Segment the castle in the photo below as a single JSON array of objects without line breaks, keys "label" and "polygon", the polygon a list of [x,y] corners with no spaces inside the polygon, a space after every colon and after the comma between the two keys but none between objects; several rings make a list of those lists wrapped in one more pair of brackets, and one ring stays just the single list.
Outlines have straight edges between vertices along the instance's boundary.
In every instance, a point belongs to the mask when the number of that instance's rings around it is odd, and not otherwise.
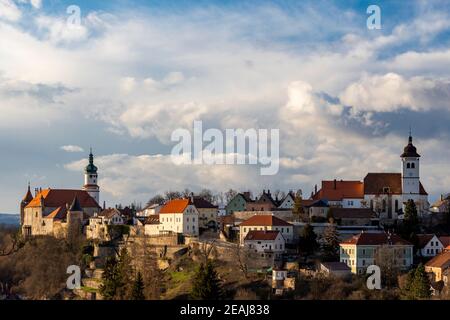
[{"label": "castle", "polygon": [[20,213],[22,233],[25,237],[40,235],[48,235],[60,238],[68,237],[71,232],[81,232],[83,224],[96,213],[100,212],[101,208],[99,205],[100,197],[100,189],[98,185],[98,177],[97,168],[94,164],[94,157],[91,150],[89,157],[89,163],[86,167],[84,173],[84,185],[81,190],[53,189],[35,189],[35,196],[32,195],[29,184],[26,194],[20,204]]}]

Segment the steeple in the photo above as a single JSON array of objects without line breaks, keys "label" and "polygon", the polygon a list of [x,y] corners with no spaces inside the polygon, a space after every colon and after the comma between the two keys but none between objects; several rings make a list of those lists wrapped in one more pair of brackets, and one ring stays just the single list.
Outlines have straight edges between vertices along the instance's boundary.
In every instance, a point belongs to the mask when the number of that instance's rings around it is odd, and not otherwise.
[{"label": "steeple", "polygon": [[98,175],[97,173],[98,169],[94,164],[94,158],[92,150],[92,148],[90,148],[89,160],[89,164],[86,166],[84,175],[85,179],[83,190],[87,191],[91,197],[95,199],[98,204],[100,204],[99,192],[98,179]]},{"label": "steeple", "polygon": [[27,192],[22,201],[24,203],[29,203],[32,199],[33,201],[33,198],[30,187],[30,183],[28,183],[28,188]]},{"label": "steeple", "polygon": [[413,140],[411,132],[411,127],[410,129],[408,141],[408,145],[406,146],[405,146],[403,154],[402,153],[401,158],[402,158],[412,157],[417,158],[421,156],[417,153],[417,150],[415,146],[413,144]]},{"label": "steeple", "polygon": [[94,157],[92,152],[92,148],[90,148],[89,160],[89,164],[86,166],[85,171],[87,173],[96,174],[98,169],[94,164]]},{"label": "steeple", "polygon": [[78,212],[83,211],[80,204],[77,196],[75,196],[75,198],[73,200],[72,204],[70,206],[69,211],[72,212]]}]

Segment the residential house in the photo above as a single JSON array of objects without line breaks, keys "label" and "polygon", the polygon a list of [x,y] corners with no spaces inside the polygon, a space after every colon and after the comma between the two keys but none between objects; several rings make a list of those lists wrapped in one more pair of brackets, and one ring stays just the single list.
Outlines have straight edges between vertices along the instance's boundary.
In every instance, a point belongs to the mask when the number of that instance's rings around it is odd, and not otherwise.
[{"label": "residential house", "polygon": [[434,282],[437,282],[443,280],[444,273],[450,266],[450,252],[446,251],[444,251],[433,258],[425,264],[425,271],[428,273],[432,273],[432,277]]},{"label": "residential house", "polygon": [[329,214],[335,221],[338,225],[343,226],[369,226],[378,225],[379,220],[376,215],[371,209],[363,208],[331,208]]},{"label": "residential house", "polygon": [[325,200],[303,200],[302,203],[305,213],[307,213],[310,219],[313,219],[313,217],[317,217],[321,218],[326,219],[328,215],[329,207],[328,202]]},{"label": "residential house", "polygon": [[430,211],[437,213],[439,213],[448,212],[450,203],[450,194],[445,194],[447,195],[441,195],[439,200],[438,200],[431,205],[430,207]]},{"label": "residential house", "polygon": [[420,256],[425,257],[433,257],[437,255],[443,251],[444,247],[440,240],[439,239],[435,234],[419,234],[417,235],[418,241],[418,250],[417,254]]},{"label": "residential house", "polygon": [[286,243],[292,242],[293,238],[293,225],[275,216],[271,215],[254,215],[254,216],[246,220],[239,224],[240,234],[240,244],[244,246],[244,240],[248,233],[253,230],[266,231],[271,230],[280,231]]},{"label": "residential house", "polygon": [[278,209],[293,209],[295,201],[295,194],[291,191],[289,191],[284,198],[279,201]]},{"label": "residential house", "polygon": [[339,277],[343,278],[351,276],[351,270],[349,266],[345,263],[341,262],[321,262],[319,265],[318,272],[327,276],[330,276]]},{"label": "residential house", "polygon": [[235,213],[233,212],[240,211],[245,211],[246,209],[247,203],[253,202],[252,198],[251,200],[250,192],[244,192],[238,194],[229,201],[225,208],[227,216],[228,215]]},{"label": "residential house", "polygon": [[244,246],[251,251],[257,253],[262,255],[260,256],[274,255],[278,258],[285,250],[285,240],[282,235],[280,231],[274,230],[252,230],[247,233],[244,239]]},{"label": "residential house", "polygon": [[118,209],[114,208],[110,208],[102,211],[98,214],[93,214],[95,215],[89,218],[89,223],[86,227],[86,237],[89,239],[94,239],[109,240],[109,233],[108,226],[113,225],[124,225],[124,220],[121,213]]},{"label": "residential house", "polygon": [[[407,241],[394,234],[384,233],[373,233],[361,232],[361,233],[346,240],[340,243],[340,261],[348,265],[351,269],[352,273],[357,274],[361,274],[365,273],[367,267],[376,263],[377,258],[385,258],[385,256],[389,255],[394,265],[403,270],[409,269],[413,263],[413,245]],[[380,251],[382,247],[384,250]]]},{"label": "residential house", "polygon": [[247,202],[246,205],[246,211],[268,211],[275,210],[278,208],[278,204],[272,197],[270,190],[267,191],[267,193],[264,189],[263,192],[261,196],[256,200],[251,202]]},{"label": "residential house", "polygon": [[168,202],[162,207],[159,213],[159,227],[156,229],[152,229],[152,231],[160,231],[156,234],[163,232],[171,232],[194,236],[198,236],[199,232],[199,212],[190,199],[176,199]]},{"label": "residential house", "polygon": [[218,224],[218,206],[213,205],[213,204],[201,197],[194,196],[192,200],[194,205],[199,213],[199,227],[204,229],[211,228],[217,228]]},{"label": "residential house", "polygon": [[136,214],[139,217],[148,217],[152,215],[156,215],[159,214],[160,209],[163,207],[163,204],[150,204]]},{"label": "residential house", "polygon": [[315,190],[316,190],[312,197],[313,200],[323,200],[327,202],[330,207],[358,208],[360,208],[363,206],[364,196],[364,184],[360,181],[351,181],[337,180],[336,179],[329,181],[322,181],[322,187],[318,192],[316,186]]},{"label": "residential house", "polygon": [[144,223],[144,234],[148,236],[160,235],[162,233],[162,225],[160,222],[159,214],[155,215],[152,215],[148,216]]}]

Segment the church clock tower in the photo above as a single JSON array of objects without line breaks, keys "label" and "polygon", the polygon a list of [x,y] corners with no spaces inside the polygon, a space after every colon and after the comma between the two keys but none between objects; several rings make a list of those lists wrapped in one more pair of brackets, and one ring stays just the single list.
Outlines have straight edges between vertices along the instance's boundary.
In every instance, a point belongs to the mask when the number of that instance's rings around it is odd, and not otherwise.
[{"label": "church clock tower", "polygon": [[97,168],[94,164],[94,157],[92,153],[92,149],[90,150],[89,159],[89,164],[86,166],[85,171],[85,178],[83,190],[87,191],[90,196],[94,199],[95,199],[98,205],[100,202],[99,195],[98,176],[97,172]]},{"label": "church clock tower", "polygon": [[419,173],[420,157],[415,146],[413,145],[411,133],[410,133],[408,145],[404,148],[404,152],[401,156],[402,162],[402,192],[405,198],[404,200],[410,199],[414,199],[414,197],[410,197],[407,195],[416,195],[420,194],[420,175]]}]

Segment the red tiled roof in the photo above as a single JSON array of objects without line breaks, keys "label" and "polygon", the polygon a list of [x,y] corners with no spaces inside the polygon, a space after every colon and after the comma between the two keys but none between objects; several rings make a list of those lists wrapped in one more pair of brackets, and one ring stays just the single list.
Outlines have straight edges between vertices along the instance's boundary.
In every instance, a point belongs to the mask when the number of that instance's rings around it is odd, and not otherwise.
[{"label": "red tiled roof", "polygon": [[36,207],[40,207],[41,203],[40,204],[41,195],[44,199],[44,206],[54,208],[60,207],[64,207],[68,204],[71,204],[76,196],[82,208],[99,208],[97,202],[86,191],[82,190],[76,190],[54,189],[46,189],[39,192],[34,198],[27,206],[27,208]]},{"label": "red tiled roof", "polygon": [[[368,173],[364,179],[364,194],[381,194],[385,193],[384,188],[388,187],[391,194],[402,194],[402,177],[401,173]],[[422,195],[428,195],[420,181],[419,184],[419,193]]]},{"label": "red tiled roof", "polygon": [[67,215],[67,210],[66,206],[63,206],[59,207],[43,218],[46,218],[56,220],[62,220],[66,219]]},{"label": "red tiled roof", "polygon": [[440,240],[444,247],[449,247],[450,245],[450,236],[443,236],[439,237],[439,239]]},{"label": "red tiled roof", "polygon": [[174,213],[183,213],[186,208],[190,203],[191,202],[187,199],[176,199],[170,201],[162,207],[159,213],[161,214]]},{"label": "red tiled roof", "polygon": [[[377,245],[390,244],[387,233],[371,233],[363,232],[350,238],[340,243],[342,244],[361,245]],[[391,241],[391,244],[396,245],[412,245],[411,243],[392,233],[390,237]]]},{"label": "red tiled roof", "polygon": [[417,235],[418,243],[419,247],[422,248],[426,246],[431,240],[434,236],[434,234],[419,234]]},{"label": "red tiled roof", "polygon": [[118,209],[114,208],[109,208],[102,211],[98,214],[98,216],[102,216],[108,219],[110,219],[116,214],[121,215],[121,213]]},{"label": "red tiled roof", "polygon": [[152,224],[150,225],[156,224],[160,224],[159,215],[151,215],[146,219],[145,224]]},{"label": "red tiled roof", "polygon": [[194,201],[193,203],[196,208],[218,208],[218,206],[213,205],[213,204],[201,197],[194,197]]},{"label": "red tiled roof", "polygon": [[271,215],[255,215],[241,223],[240,226],[292,226],[291,224],[275,216]]},{"label": "red tiled roof", "polygon": [[443,252],[433,258],[424,265],[428,267],[440,268],[444,268],[450,265],[450,252],[446,251]]},{"label": "red tiled roof", "polygon": [[340,201],[345,198],[361,199],[364,198],[364,184],[360,181],[353,181],[333,180],[331,181],[322,181],[322,187],[317,193],[313,195],[313,200],[325,199],[331,201]]},{"label": "red tiled roof", "polygon": [[249,231],[244,239],[244,240],[251,241],[268,241],[272,241],[276,239],[279,233],[279,231],[269,231],[255,230],[251,230],[253,231]]}]

